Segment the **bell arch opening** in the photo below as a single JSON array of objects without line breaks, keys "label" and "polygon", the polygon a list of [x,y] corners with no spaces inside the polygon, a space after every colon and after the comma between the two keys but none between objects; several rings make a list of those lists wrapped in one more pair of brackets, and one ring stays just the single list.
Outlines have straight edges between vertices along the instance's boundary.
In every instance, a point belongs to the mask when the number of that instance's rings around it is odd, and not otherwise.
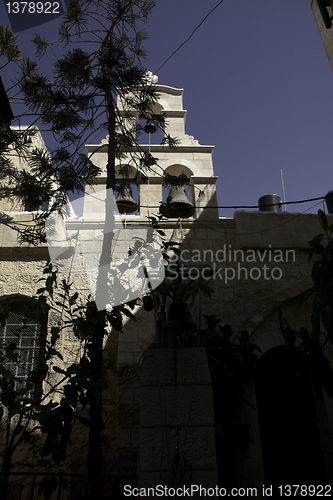
[{"label": "bell arch opening", "polygon": [[122,214],[127,213],[133,215],[138,215],[140,210],[140,199],[139,190],[136,182],[137,170],[134,166],[125,163],[116,165],[116,187],[117,185],[115,196],[116,200],[115,213]]},{"label": "bell arch opening", "polygon": [[[164,134],[162,128],[156,127],[155,132],[149,133],[143,129],[149,121],[145,116],[139,116],[139,125],[140,129],[137,136],[139,144],[163,144]],[[151,113],[152,117],[155,115],[161,115],[163,112],[163,106],[159,103],[154,103],[152,107]],[[152,128],[149,130],[153,130]]]},{"label": "bell arch opening", "polygon": [[[180,164],[175,164],[171,165],[165,169],[165,173],[171,176],[178,177],[181,175],[186,179],[183,185],[187,195],[189,201],[195,206],[194,188],[192,176],[194,175],[192,170],[188,167],[184,165]],[[165,186],[163,190],[162,197],[164,204],[169,196],[170,186]]]}]

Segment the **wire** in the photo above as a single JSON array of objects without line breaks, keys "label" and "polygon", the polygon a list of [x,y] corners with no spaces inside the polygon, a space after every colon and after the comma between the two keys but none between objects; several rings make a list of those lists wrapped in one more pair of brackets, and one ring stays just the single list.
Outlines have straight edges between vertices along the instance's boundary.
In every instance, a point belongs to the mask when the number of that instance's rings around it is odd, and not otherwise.
[{"label": "wire", "polygon": [[208,13],[205,17],[197,26],[192,32],[188,38],[168,57],[164,62],[155,72],[156,75],[160,69],[180,50],[192,37],[194,34],[198,29],[204,22],[208,17],[223,1],[224,0],[220,0],[216,6],[210,11]]},{"label": "wire", "polygon": [[[260,208],[260,206],[258,205],[254,205],[242,206],[239,205],[235,206],[212,206],[196,207],[201,210],[206,209],[253,209]],[[283,202],[284,205],[285,204],[297,204],[320,200],[320,201],[325,199],[325,195],[320,197],[302,200]],[[281,206],[282,202],[280,203],[281,202],[277,203],[271,204],[266,204],[265,207]],[[150,204],[150,208],[158,208],[161,206],[159,205],[151,206]],[[142,206],[145,207],[147,206]]]},{"label": "wire", "polygon": [[[325,195],[320,197],[302,200],[293,201],[283,202],[283,204],[297,204],[321,200],[325,199]],[[257,208],[261,207],[258,205],[254,205],[256,206],[227,206],[207,207],[199,207],[202,208],[249,208],[249,209],[253,208]],[[272,206],[282,206],[282,201],[281,203],[268,204],[264,205],[267,207]]]}]

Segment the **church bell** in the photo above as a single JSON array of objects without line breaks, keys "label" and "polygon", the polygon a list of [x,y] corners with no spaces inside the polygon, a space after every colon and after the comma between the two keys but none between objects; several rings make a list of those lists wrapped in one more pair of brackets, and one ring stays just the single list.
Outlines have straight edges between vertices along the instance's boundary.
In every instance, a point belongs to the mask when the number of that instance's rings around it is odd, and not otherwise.
[{"label": "church bell", "polygon": [[147,120],[146,124],[143,128],[144,132],[148,134],[152,134],[156,132],[157,129],[153,121],[151,120]]},{"label": "church bell", "polygon": [[172,346],[175,347],[177,346],[177,336],[180,340],[184,333],[193,331],[199,329],[192,318],[191,313],[187,310],[188,304],[185,302],[176,301],[171,303],[169,307],[168,318],[163,326],[163,334],[169,334],[173,339]]},{"label": "church bell", "polygon": [[159,210],[161,214],[167,218],[187,218],[191,217],[194,213],[195,209],[194,205],[188,200],[184,186],[172,186],[169,191],[168,197],[171,200],[165,205],[161,205]]},{"label": "church bell", "polygon": [[124,185],[121,192],[119,192],[116,201],[119,213],[123,214],[132,213],[136,211],[138,207],[137,203],[135,201],[132,196],[131,188],[128,186]]}]

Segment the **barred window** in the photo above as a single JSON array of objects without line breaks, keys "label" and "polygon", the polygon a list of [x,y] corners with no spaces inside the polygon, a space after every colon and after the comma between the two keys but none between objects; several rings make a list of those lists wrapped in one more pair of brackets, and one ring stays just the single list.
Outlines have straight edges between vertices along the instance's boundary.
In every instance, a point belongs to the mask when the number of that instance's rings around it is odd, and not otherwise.
[{"label": "barred window", "polygon": [[[23,389],[26,385],[26,381],[28,374],[36,369],[41,351],[44,349],[47,330],[47,316],[41,312],[37,302],[30,299],[10,299],[5,301],[1,301],[0,304],[8,313],[5,326],[0,326],[0,347],[2,351],[7,346],[11,346],[16,348],[12,351],[18,355],[18,361],[13,361],[6,358],[5,366],[15,377],[15,382],[14,386],[15,390]],[[40,387],[34,387],[34,394],[39,391]],[[29,393],[29,397],[33,397],[33,394]]]}]

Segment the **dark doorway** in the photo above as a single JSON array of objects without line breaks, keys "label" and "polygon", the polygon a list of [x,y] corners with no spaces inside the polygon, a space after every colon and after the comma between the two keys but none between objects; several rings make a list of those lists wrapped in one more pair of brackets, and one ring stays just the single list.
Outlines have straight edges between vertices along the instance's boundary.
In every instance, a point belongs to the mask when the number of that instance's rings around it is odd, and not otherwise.
[{"label": "dark doorway", "polygon": [[266,485],[273,485],[277,497],[279,493],[277,487],[281,485],[318,485],[327,483],[327,478],[312,390],[309,378],[303,378],[299,383],[297,380],[292,348],[282,346],[273,348],[262,356],[257,365],[255,380],[256,393],[262,452]]}]

